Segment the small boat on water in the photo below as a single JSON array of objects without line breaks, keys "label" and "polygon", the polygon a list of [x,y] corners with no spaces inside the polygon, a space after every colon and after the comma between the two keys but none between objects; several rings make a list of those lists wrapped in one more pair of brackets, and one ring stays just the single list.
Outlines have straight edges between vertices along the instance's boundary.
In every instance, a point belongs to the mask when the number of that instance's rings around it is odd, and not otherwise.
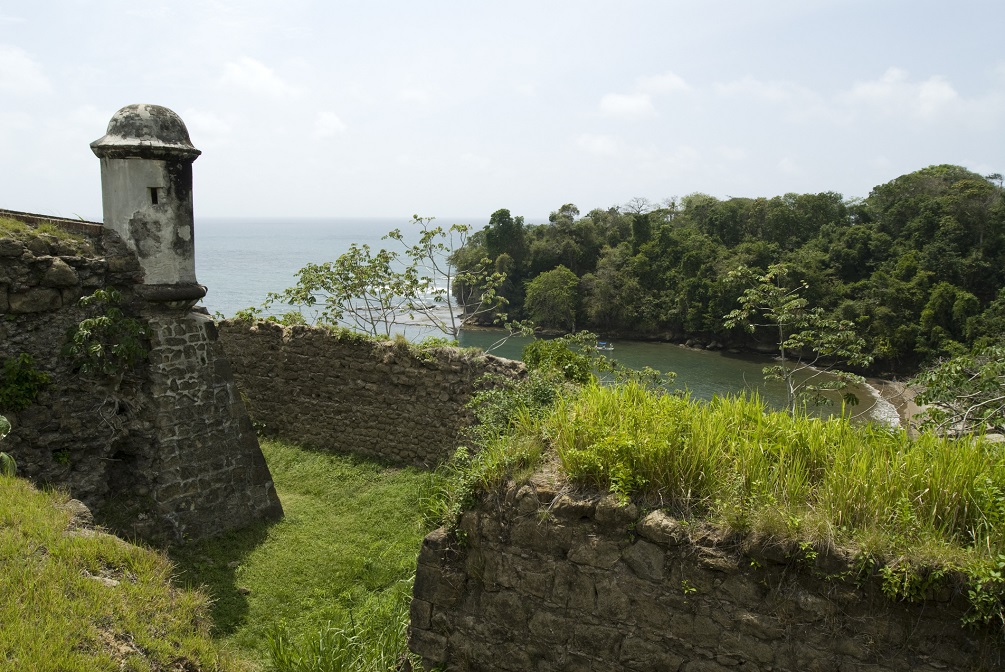
[{"label": "small boat on water", "polygon": [[614,344],[606,341],[599,341],[597,345],[597,350],[602,351],[614,351]]}]

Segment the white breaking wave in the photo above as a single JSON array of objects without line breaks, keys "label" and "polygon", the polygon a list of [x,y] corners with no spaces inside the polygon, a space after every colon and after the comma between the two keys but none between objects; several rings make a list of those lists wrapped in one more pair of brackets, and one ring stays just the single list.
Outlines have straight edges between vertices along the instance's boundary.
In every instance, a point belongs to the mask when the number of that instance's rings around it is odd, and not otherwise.
[{"label": "white breaking wave", "polygon": [[864,387],[875,400],[869,412],[870,418],[876,423],[896,428],[901,427],[901,422],[899,414],[895,406],[881,395],[880,390],[865,382]]}]

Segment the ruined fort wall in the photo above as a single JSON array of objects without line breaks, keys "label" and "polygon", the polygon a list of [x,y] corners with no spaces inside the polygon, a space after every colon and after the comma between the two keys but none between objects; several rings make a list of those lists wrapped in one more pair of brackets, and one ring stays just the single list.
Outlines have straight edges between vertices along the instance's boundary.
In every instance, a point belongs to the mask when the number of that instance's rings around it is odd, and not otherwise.
[{"label": "ruined fort wall", "polygon": [[[209,317],[185,310],[157,308],[137,296],[136,288],[144,277],[136,258],[116,234],[94,223],[71,227],[84,237],[82,242],[42,235],[22,240],[0,239],[0,363],[28,353],[37,369],[51,379],[32,403],[22,410],[0,408],[14,428],[2,447],[18,461],[19,473],[37,484],[64,488],[94,510],[98,521],[126,534],[156,541],[172,541],[209,536],[258,521],[278,518],[283,514],[267,468]],[[73,360],[61,354],[71,330],[92,313],[78,304],[79,298],[98,289],[117,289],[122,296],[122,309],[146,327],[149,355],[140,365],[119,377],[81,375]]]},{"label": "ruined fort wall", "polygon": [[484,373],[521,376],[524,364],[455,348],[435,348],[422,352],[401,342],[373,340],[343,332],[304,326],[285,327],[276,323],[229,320],[219,324],[221,340],[255,425],[263,435],[279,437],[323,450],[359,454],[394,462],[428,467],[441,463],[457,450],[460,430],[472,421],[466,405]]},{"label": "ruined fort wall", "polygon": [[964,603],[948,589],[917,603],[893,602],[883,595],[879,581],[838,552],[818,554],[766,540],[756,540],[690,526],[658,511],[644,514],[633,505],[620,505],[613,497],[559,494],[552,487],[512,486],[502,496],[486,498],[477,509],[465,513],[455,534],[439,530],[426,537],[421,551],[411,607],[410,649],[423,658],[426,669],[493,671],[620,670],[694,672],[806,670],[919,671],[1001,669],[1003,645],[999,634],[961,627]]}]

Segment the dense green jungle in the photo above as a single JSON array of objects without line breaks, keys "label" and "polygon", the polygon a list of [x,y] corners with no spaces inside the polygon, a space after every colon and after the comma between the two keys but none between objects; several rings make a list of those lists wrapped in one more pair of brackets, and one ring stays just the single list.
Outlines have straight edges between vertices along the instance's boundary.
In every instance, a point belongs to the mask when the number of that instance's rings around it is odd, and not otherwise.
[{"label": "dense green jungle", "polygon": [[905,175],[874,188],[865,199],[846,199],[839,193],[791,194],[769,198],[717,198],[699,193],[655,203],[639,197],[623,206],[589,211],[584,217],[574,204],[563,205],[550,215],[548,224],[528,225],[505,209],[496,210],[485,228],[473,234],[452,258],[460,271],[471,271],[486,260],[506,277],[498,292],[506,298],[508,318],[528,318],[541,327],[563,331],[588,329],[609,337],[717,341],[729,346],[762,349],[776,342],[770,333],[727,328],[725,318],[745,288],[741,266],[760,273],[777,263],[788,268],[787,283],[802,288],[803,297],[835,319],[852,321],[866,341],[874,373],[910,373],[923,364],[997,341],[1005,331],[1005,202],[1001,175],[982,176],[957,165],[935,165]]}]

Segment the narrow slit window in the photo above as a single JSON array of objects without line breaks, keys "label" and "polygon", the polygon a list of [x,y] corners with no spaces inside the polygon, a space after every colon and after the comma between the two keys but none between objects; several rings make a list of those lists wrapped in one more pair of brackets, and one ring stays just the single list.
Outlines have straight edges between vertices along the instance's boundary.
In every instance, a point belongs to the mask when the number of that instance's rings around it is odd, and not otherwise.
[{"label": "narrow slit window", "polygon": [[149,188],[151,204],[154,205],[158,205],[159,202],[158,189],[157,187],[151,187]]}]

